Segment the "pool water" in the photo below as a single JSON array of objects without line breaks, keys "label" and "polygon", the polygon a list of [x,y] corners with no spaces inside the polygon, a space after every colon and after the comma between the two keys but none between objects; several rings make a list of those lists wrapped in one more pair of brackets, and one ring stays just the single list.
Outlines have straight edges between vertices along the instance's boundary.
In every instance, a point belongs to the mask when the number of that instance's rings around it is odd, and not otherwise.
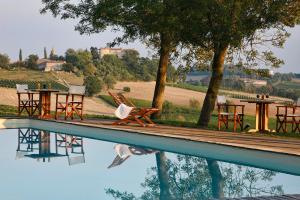
[{"label": "pool water", "polygon": [[0,130],[0,153],[1,166],[0,193],[1,199],[12,200],[29,200],[41,199],[45,200],[64,199],[79,199],[119,199],[126,200],[141,199],[146,200],[167,199],[207,199],[227,197],[270,196],[285,194],[300,194],[300,176],[224,162],[211,159],[160,151],[159,149],[143,148],[139,144],[133,145],[119,144],[110,142],[33,129],[11,129],[9,130]]}]

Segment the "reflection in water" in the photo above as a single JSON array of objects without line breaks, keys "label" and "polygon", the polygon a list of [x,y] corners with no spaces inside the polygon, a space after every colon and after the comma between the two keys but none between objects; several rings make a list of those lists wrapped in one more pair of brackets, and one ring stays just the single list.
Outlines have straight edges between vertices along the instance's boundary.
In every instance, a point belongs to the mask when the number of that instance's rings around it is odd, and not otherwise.
[{"label": "reflection in water", "polygon": [[[38,161],[42,160],[44,162],[46,161],[50,162],[51,158],[60,157],[67,157],[69,165],[79,164],[85,162],[85,158],[83,146],[83,138],[69,135],[56,133],[51,135],[50,132],[32,129],[18,129],[18,144],[16,154],[16,159],[20,159],[25,157],[32,158],[36,159]],[[54,152],[51,151],[51,136],[54,136]]]},{"label": "reflection in water", "polygon": [[175,199],[189,200],[202,199],[210,199],[214,198],[221,199],[225,197],[231,198],[248,196],[249,197],[265,195],[271,196],[283,194],[282,186],[278,185],[269,185],[276,173],[272,171],[259,169],[219,162],[215,160],[206,159],[190,156],[178,155],[175,160],[172,161],[167,158],[164,152],[156,153],[156,162],[157,166],[152,168],[151,172],[147,176],[142,184],[146,191],[138,198],[131,193],[118,191],[111,188],[107,189],[106,193],[112,196],[116,199],[139,199],[143,200],[154,199],[166,200]]},{"label": "reflection in water", "polygon": [[121,165],[126,160],[131,156],[134,155],[143,155],[150,154],[158,152],[158,151],[155,150],[138,147],[130,146],[123,144],[119,144],[115,145],[114,149],[117,155],[113,161],[108,167],[109,168],[110,168]]},{"label": "reflection in water", "polygon": [[[169,159],[166,152],[134,146],[130,146],[123,144],[117,144],[114,148],[117,155],[108,168],[119,166],[132,156],[137,155],[148,155],[155,154],[156,165],[151,167],[143,183],[144,192],[138,198],[132,193],[119,191],[112,188],[106,189],[106,193],[116,199],[127,200],[133,200],[137,199],[146,200],[175,200],[216,199],[242,197],[248,196],[250,197],[266,195],[270,196],[283,194],[283,189],[281,185],[270,185],[277,172],[244,166],[236,165],[209,159],[183,155],[178,155]],[[57,157],[67,157],[70,166],[72,165],[85,162],[85,155],[83,145],[83,138],[59,133],[51,134],[49,132],[31,129],[18,129],[18,136],[17,159],[26,158],[31,158],[45,162]]]}]

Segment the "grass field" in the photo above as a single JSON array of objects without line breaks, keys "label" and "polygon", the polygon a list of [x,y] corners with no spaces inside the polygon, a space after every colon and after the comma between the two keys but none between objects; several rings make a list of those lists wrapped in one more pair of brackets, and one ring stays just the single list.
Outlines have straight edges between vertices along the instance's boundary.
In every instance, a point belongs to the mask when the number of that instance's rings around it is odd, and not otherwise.
[{"label": "grass field", "polygon": [[[186,108],[181,108],[172,107],[176,110],[171,114],[165,111],[163,114],[162,119],[154,120],[158,124],[168,125],[182,127],[186,127],[197,128],[197,122],[199,115],[199,111],[193,110],[187,111]],[[12,117],[17,116],[17,108],[13,106],[0,105],[0,117],[8,117],[8,116]],[[85,114],[84,117],[86,119],[115,119],[117,118],[105,115],[97,115]],[[300,138],[300,133],[295,133],[290,132],[288,133],[271,133],[267,135],[274,136],[293,137]],[[213,130],[217,130],[217,115],[214,113],[211,118],[208,129]],[[255,117],[251,116],[245,116],[245,124],[249,124],[250,128],[254,128],[255,122]],[[145,101],[141,101],[137,99],[131,99],[137,107],[142,106],[148,105],[150,103]],[[269,125],[271,129],[275,129],[276,119],[274,118],[270,118]],[[99,98],[104,99],[109,104],[113,103],[112,99],[108,96],[99,96]],[[231,123],[231,128],[223,131],[233,131]]]}]

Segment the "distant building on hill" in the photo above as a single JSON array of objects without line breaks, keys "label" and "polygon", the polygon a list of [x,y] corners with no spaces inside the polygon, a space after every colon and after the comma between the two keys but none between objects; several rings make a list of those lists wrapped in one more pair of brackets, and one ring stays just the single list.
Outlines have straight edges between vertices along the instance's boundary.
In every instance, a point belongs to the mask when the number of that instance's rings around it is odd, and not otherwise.
[{"label": "distant building on hill", "polygon": [[120,58],[122,58],[126,50],[130,50],[131,49],[115,48],[100,48],[99,50],[100,58],[101,58],[105,55],[115,55]]},{"label": "distant building on hill", "polygon": [[38,69],[44,71],[58,71],[62,70],[62,66],[67,62],[63,61],[60,61],[45,59],[39,59],[37,62]]}]

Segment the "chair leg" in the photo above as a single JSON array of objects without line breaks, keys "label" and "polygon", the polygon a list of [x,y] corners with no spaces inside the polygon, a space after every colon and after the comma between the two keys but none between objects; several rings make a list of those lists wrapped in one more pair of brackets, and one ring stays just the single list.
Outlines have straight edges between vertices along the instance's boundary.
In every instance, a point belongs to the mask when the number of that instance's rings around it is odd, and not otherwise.
[{"label": "chair leg", "polygon": [[222,116],[218,115],[218,129],[220,132],[221,128],[221,117]]}]

